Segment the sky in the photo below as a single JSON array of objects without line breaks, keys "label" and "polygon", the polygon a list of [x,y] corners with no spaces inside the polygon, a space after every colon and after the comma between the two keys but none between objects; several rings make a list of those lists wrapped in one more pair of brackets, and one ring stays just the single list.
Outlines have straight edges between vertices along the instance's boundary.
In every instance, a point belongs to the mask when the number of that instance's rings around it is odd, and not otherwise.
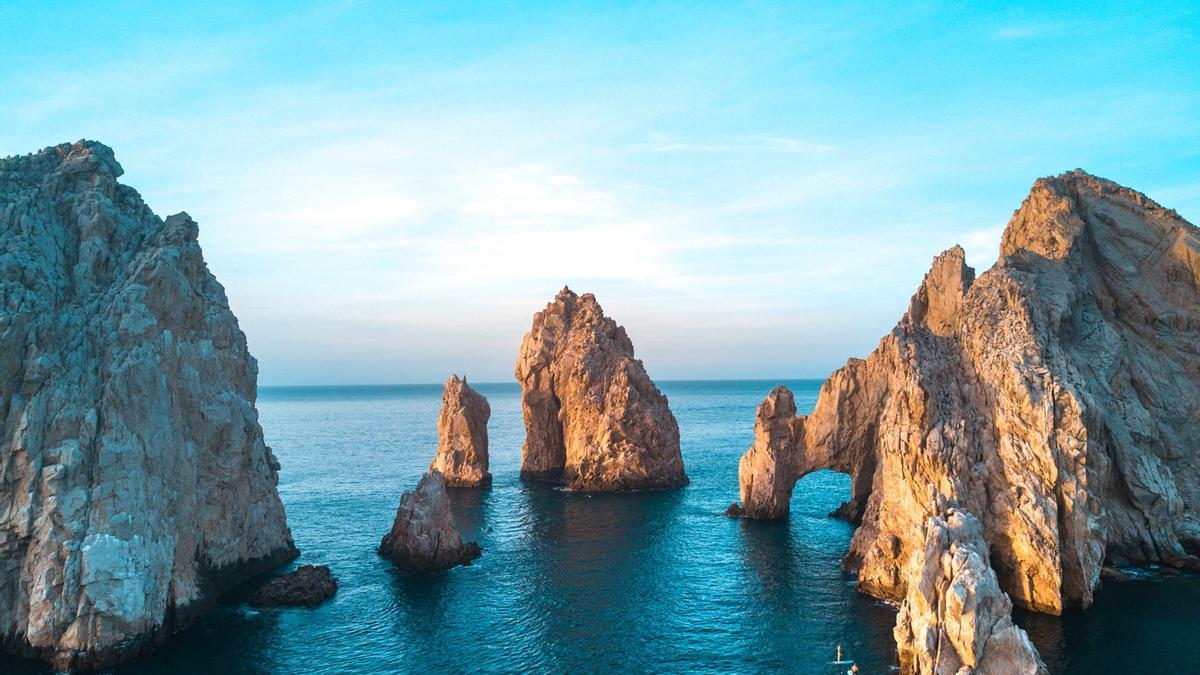
[{"label": "sky", "polygon": [[184,210],[197,220],[206,260],[226,290],[266,385],[441,382],[453,371],[476,381],[511,381],[518,345],[532,318],[563,286],[594,292],[608,314],[625,326],[652,378],[663,379],[824,377],[851,357],[864,357],[899,318],[934,255],[957,242],[980,273],[996,260],[1000,232],[1036,178],[1079,167],[1137,189],[1200,223],[1200,3],[680,3],[354,2],[55,3],[0,0],[0,157],[88,137],[113,147],[130,184],[161,217]]}]

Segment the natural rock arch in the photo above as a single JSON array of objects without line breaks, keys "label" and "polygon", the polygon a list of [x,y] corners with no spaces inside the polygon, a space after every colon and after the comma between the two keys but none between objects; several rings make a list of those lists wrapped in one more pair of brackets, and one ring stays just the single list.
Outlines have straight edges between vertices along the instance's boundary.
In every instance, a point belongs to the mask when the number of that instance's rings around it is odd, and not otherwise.
[{"label": "natural rock arch", "polygon": [[759,518],[783,518],[794,480],[818,467],[851,473],[857,500],[866,503],[844,564],[857,572],[860,590],[900,602],[913,581],[907,562],[926,548],[926,532],[947,503],[977,518],[999,586],[1021,607],[1056,614],[1068,606],[1090,606],[1103,564],[1154,562],[1183,567],[1200,567],[1200,456],[1195,439],[1200,438],[1200,230],[1142,194],[1080,171],[1038,180],[1003,234],[999,261],[976,279],[958,246],[937,257],[900,322],[865,360],[853,359],[826,380],[812,414],[796,418],[790,394],[779,388],[759,407],[755,444],[740,461],[739,480],[744,513]]}]

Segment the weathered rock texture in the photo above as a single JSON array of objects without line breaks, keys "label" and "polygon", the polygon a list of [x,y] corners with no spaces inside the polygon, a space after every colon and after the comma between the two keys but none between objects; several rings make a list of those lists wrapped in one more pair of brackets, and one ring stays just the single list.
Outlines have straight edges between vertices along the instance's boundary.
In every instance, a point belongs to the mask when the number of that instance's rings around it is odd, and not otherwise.
[{"label": "weathered rock texture", "polygon": [[338,585],[328,566],[303,565],[293,571],[272,579],[257,590],[250,600],[252,606],[262,608],[285,606],[294,607],[315,607],[336,594]]},{"label": "weathered rock texture", "polygon": [[924,546],[924,526],[941,498],[979,516],[1000,586],[1022,607],[1056,614],[1069,605],[1090,606],[1104,561],[1195,565],[1200,547],[1200,451],[1200,230],[1139,193],[1078,171],[1039,180],[1004,231],[999,262],[976,280],[959,247],[938,256],[902,320],[866,360],[852,360],[825,382],[812,415],[797,418],[790,393],[778,388],[759,408],[755,442],[740,464],[741,497],[748,516],[766,518],[784,517],[793,483],[808,472],[827,467],[853,476],[851,506],[845,511],[861,521],[845,561],[867,593],[898,600],[906,594],[905,560]]},{"label": "weathered rock texture", "polygon": [[944,514],[930,518],[925,528],[925,548],[915,551],[907,564],[908,587],[894,630],[902,672],[924,674],[1035,675],[1048,672],[1024,631],[1014,625],[1011,619],[1011,602],[1001,588],[988,562],[988,548],[979,522],[974,516],[950,507]]},{"label": "weathered rock texture", "polygon": [[624,329],[606,316],[592,294],[578,296],[565,287],[546,309],[534,315],[532,330],[524,336],[516,366],[516,377],[522,386],[522,405],[527,436],[523,447],[521,476],[526,479],[560,481],[572,489],[597,492],[671,488],[687,484],[681,455],[678,427],[665,396],[655,387],[638,358]]},{"label": "weathered rock texture", "polygon": [[83,141],[0,161],[0,625],[9,649],[49,659],[61,669],[107,664],[135,654],[187,623],[229,586],[284,563],[296,555],[276,488],[278,464],[264,441],[255,406],[257,368],[220,285],[204,264],[194,222],[184,213],[160,220],[133,189],[116,182],[123,171],[107,146]]},{"label": "weathered rock texture", "polygon": [[438,422],[439,441],[436,455],[430,467],[430,471],[437,470],[442,474],[449,487],[478,487],[490,485],[492,477],[488,470],[488,441],[487,424],[490,417],[490,407],[486,398],[467,385],[465,378],[461,379],[453,374],[445,383],[443,393],[443,403]]},{"label": "weathered rock texture", "polygon": [[377,552],[401,568],[416,571],[437,571],[468,563],[481,554],[478,544],[463,542],[455,526],[446,491],[446,481],[439,471],[433,470],[424,475],[414,491],[403,494],[391,529],[382,540]]}]

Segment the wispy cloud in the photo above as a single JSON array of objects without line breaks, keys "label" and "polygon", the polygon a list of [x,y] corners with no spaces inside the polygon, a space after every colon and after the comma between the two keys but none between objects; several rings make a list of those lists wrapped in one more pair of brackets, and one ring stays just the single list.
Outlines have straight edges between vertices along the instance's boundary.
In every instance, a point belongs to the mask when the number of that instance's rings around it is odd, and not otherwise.
[{"label": "wispy cloud", "polygon": [[[991,13],[899,8],[851,18],[839,7],[778,6],[765,11],[665,4],[603,9],[577,5],[548,9],[484,4],[465,12],[431,11],[413,4],[333,2],[269,12],[253,7],[146,16],[139,28],[127,18],[67,11],[54,21],[0,24],[0,37],[15,55],[0,68],[0,154],[85,136],[111,143],[134,185],[158,213],[186,210],[199,220],[207,261],[224,284],[261,363],[264,381],[438,381],[451,369],[485,379],[505,379],[528,318],[565,283],[596,292],[608,311],[629,328],[653,373],[661,377],[819,375],[872,345],[898,318],[934,254],[958,242],[978,270],[994,263],[1003,221],[1036,177],[1079,165],[1145,189],[1168,206],[1198,208],[1196,44],[1156,27],[1146,34],[1106,33],[1116,21],[1082,23],[1046,13],[1011,15],[999,26]],[[60,26],[89,25],[64,45]],[[1187,17],[1160,20],[1188,34]],[[931,52],[957,54],[955,59],[925,62]],[[1097,48],[1116,43],[1138,58]],[[1034,41],[1038,49],[1013,49],[1011,41]]]},{"label": "wispy cloud", "polygon": [[1064,22],[1046,22],[1027,22],[1010,24],[995,29],[992,34],[994,39],[1008,41],[1017,41],[1043,39],[1062,36],[1066,34],[1072,29],[1071,25]]},{"label": "wispy cloud", "polygon": [[645,144],[635,146],[635,150],[657,153],[747,153],[774,152],[800,155],[819,156],[836,152],[838,148],[832,144],[815,142],[802,139],[759,134],[755,134],[721,139],[692,140],[661,133],[653,133]]}]

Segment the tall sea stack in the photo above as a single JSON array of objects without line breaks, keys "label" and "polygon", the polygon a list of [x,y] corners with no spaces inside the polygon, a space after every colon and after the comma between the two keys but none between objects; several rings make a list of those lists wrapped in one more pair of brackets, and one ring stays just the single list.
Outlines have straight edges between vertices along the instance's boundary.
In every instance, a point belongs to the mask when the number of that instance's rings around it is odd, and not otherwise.
[{"label": "tall sea stack", "polygon": [[153,214],[135,190],[116,181],[123,171],[107,146],[83,140],[0,161],[0,511],[0,622],[9,650],[46,659],[62,670],[100,666],[131,657],[187,624],[230,586],[297,556],[276,487],[279,465],[264,441],[255,406],[257,368],[221,286],[206,267],[197,238],[197,226],[185,212],[163,220]]},{"label": "tall sea stack", "polygon": [[827,467],[853,476],[851,503],[841,510],[860,521],[845,562],[866,592],[900,601],[906,596],[908,560],[926,548],[926,525],[947,501],[978,518],[1000,586],[1020,606],[1057,615],[1065,606],[1090,606],[1103,564],[1154,562],[1184,567],[1200,564],[1200,451],[1200,234],[1197,228],[1142,194],[1080,171],[1038,180],[1004,231],[998,263],[976,279],[958,247],[939,255],[900,322],[866,360],[852,360],[826,381],[812,415],[797,418],[790,394],[778,389],[760,406],[755,444],[741,460],[739,475],[744,512],[754,518],[784,517],[794,482],[811,471]]},{"label": "tall sea stack", "polygon": [[649,378],[624,329],[606,316],[592,294],[577,295],[565,287],[544,310],[535,314],[531,331],[524,336],[514,373],[522,388],[522,405],[527,436],[522,449],[522,478],[560,482],[572,489],[597,492],[671,488],[686,485],[677,424],[665,397]]},{"label": "tall sea stack", "polygon": [[491,411],[487,399],[469,386],[464,378],[452,375],[444,385],[442,398],[443,402],[438,421],[438,447],[429,471],[439,471],[448,487],[483,487],[491,484],[492,477],[489,471],[488,440],[487,426]]}]

